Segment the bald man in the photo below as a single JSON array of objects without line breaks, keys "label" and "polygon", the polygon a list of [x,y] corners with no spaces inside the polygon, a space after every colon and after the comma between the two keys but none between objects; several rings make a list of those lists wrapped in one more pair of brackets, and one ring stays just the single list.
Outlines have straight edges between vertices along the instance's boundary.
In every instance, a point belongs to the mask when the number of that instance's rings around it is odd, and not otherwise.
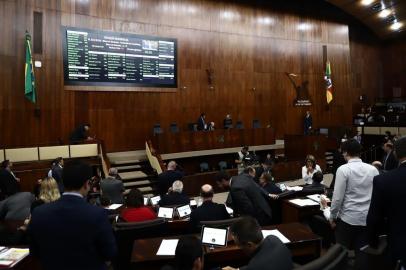
[{"label": "bald man", "polygon": [[193,230],[200,230],[200,221],[211,221],[229,219],[230,217],[226,209],[224,204],[218,204],[213,202],[213,198],[214,194],[212,185],[206,184],[201,187],[200,195],[203,201],[202,205],[200,206],[191,213],[190,220],[191,225]]},{"label": "bald man", "polygon": [[158,191],[161,196],[167,193],[169,189],[176,180],[182,180],[184,173],[178,170],[178,167],[176,162],[174,161],[170,161],[167,166],[167,170],[158,175]]}]

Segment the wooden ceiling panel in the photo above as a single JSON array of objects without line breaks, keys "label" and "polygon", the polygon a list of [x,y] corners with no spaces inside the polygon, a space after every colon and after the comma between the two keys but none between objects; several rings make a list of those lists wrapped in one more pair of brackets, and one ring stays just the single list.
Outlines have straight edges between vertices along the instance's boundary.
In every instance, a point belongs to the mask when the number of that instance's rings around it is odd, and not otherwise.
[{"label": "wooden ceiling panel", "polygon": [[[389,39],[406,33],[406,1],[402,0],[374,0],[368,5],[363,5],[361,0],[325,0],[328,2],[342,9],[355,17],[374,31],[381,39]],[[389,27],[396,22],[403,24],[401,28],[397,30],[393,30]],[[391,12],[391,14],[384,18],[379,17],[379,15],[383,10],[387,10]]]}]

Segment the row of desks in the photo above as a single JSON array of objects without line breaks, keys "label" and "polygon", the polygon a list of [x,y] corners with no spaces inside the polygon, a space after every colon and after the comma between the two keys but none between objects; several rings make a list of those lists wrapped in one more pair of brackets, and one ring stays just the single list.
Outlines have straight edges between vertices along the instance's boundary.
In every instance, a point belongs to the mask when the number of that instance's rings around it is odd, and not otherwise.
[{"label": "row of desks", "polygon": [[[263,229],[277,229],[291,241],[285,245],[291,250],[293,257],[305,257],[309,259],[314,259],[319,257],[321,249],[321,238],[310,231],[308,227],[300,223],[289,223],[263,227]],[[166,264],[173,264],[174,260],[174,256],[157,256],[156,254],[163,239],[177,239],[181,236],[174,236],[172,237],[163,237],[135,240],[131,259],[132,269],[158,269]],[[204,256],[206,268],[231,265],[232,266],[239,266],[248,262],[249,259],[235,243],[230,239],[227,246],[228,247],[211,249],[204,247]]]}]

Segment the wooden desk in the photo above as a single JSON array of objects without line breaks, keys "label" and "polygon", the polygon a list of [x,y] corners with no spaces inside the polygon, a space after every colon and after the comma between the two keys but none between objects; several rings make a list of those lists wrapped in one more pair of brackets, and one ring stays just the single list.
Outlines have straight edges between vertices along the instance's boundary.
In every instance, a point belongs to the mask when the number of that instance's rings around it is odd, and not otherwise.
[{"label": "wooden desk", "polygon": [[[305,256],[311,259],[319,257],[321,248],[321,238],[310,231],[308,227],[299,223],[291,223],[287,224],[282,224],[274,226],[266,226],[262,229],[277,229],[288,238],[291,242],[285,245],[291,250],[293,257],[300,257]],[[156,254],[163,239],[177,239],[181,236],[173,236],[173,237],[142,239],[134,241],[132,256],[131,260],[133,269],[160,269],[163,265],[173,263],[174,257],[172,256],[157,256]],[[217,248],[213,250],[205,249],[205,263],[206,267],[217,266],[223,266],[230,265],[234,266],[237,261],[240,263],[246,263],[249,259],[231,240],[226,248]]]},{"label": "wooden desk", "polygon": [[282,221],[283,223],[296,222],[300,222],[314,215],[321,213],[319,205],[309,206],[300,206],[293,203],[289,201],[290,199],[286,200],[282,200]]},{"label": "wooden desk", "polygon": [[260,128],[256,129],[219,129],[212,131],[184,131],[176,133],[167,132],[155,135],[152,139],[153,145],[158,149],[161,154],[172,153],[213,149],[235,147],[240,147],[243,145],[269,145],[275,143],[275,136],[272,128]]}]

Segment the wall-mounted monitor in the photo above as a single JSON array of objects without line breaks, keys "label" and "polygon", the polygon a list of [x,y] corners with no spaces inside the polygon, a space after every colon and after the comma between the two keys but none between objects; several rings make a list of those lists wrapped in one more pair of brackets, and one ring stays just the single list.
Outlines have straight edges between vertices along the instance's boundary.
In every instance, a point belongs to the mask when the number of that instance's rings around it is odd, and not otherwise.
[{"label": "wall-mounted monitor", "polygon": [[[80,28],[64,27],[63,34],[64,85],[66,86],[92,86],[92,90],[97,90],[97,85],[112,91],[121,91],[120,87],[134,88],[138,87],[177,88],[177,39],[170,38],[94,30]],[[76,88],[81,91],[80,87]]]}]

